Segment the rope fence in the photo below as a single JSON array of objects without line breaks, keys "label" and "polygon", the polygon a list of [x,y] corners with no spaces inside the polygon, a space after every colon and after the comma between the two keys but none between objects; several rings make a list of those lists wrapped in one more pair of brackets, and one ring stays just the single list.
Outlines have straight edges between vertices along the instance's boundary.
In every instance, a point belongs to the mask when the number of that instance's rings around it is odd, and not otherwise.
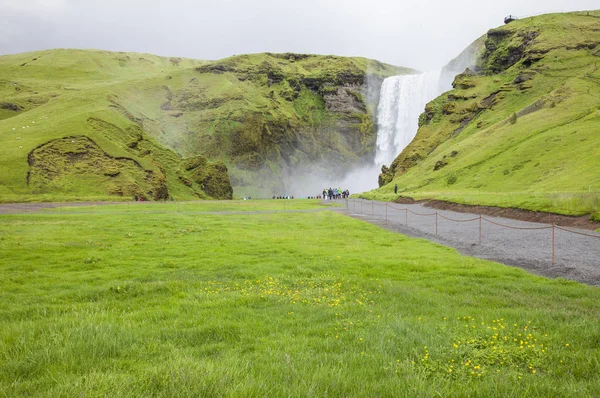
[{"label": "rope fence", "polygon": [[474,218],[473,219],[461,220],[452,219],[444,216],[440,214],[438,216],[449,221],[458,222],[469,222],[476,221],[480,219],[480,217]]},{"label": "rope fence", "polygon": [[510,226],[503,224],[495,222],[484,217],[482,217],[482,219],[492,224],[505,228],[519,230],[541,230],[554,228],[554,226],[533,227],[518,227]]},{"label": "rope fence", "polygon": [[563,231],[568,232],[575,234],[584,236],[589,237],[596,238],[600,238],[599,236],[587,234],[579,232],[566,229],[557,225],[554,225],[555,228]]},{"label": "rope fence", "polygon": [[[434,213],[421,213],[415,212],[407,208],[399,208],[387,203],[375,203],[375,201],[371,201],[371,215],[374,215],[374,205],[385,206],[385,221],[388,221],[388,209],[405,213],[405,226],[409,226],[409,213],[416,216],[425,217],[430,217],[435,216],[435,234],[438,235],[438,218],[453,222],[462,223],[479,221],[479,243],[482,243],[482,230],[484,221],[499,227],[508,229],[529,231],[540,230],[552,230],[551,240],[552,260],[552,264],[555,265],[555,251],[556,229],[566,232],[582,236],[598,239],[600,240],[600,235],[594,235],[571,230],[554,224],[537,227],[520,227],[508,225],[494,221],[480,214],[478,217],[469,219],[455,219],[444,216],[437,211]],[[356,204],[357,200],[354,199],[350,200],[346,200],[346,208],[349,209],[349,202],[353,201],[353,208],[356,209]],[[360,203],[361,215],[364,200],[358,200]]]}]

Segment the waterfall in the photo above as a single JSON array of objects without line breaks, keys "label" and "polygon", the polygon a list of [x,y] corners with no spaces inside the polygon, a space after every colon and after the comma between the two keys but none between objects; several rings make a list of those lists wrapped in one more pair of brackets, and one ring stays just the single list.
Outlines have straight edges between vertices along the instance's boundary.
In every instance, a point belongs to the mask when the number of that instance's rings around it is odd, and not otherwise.
[{"label": "waterfall", "polygon": [[382,83],[378,108],[377,120],[378,126],[376,146],[375,164],[378,168],[385,164],[389,165],[395,158],[413,139],[417,133],[419,116],[424,110],[426,104],[447,90],[451,88],[448,82],[441,82],[442,70],[413,75],[395,76],[387,78]]}]

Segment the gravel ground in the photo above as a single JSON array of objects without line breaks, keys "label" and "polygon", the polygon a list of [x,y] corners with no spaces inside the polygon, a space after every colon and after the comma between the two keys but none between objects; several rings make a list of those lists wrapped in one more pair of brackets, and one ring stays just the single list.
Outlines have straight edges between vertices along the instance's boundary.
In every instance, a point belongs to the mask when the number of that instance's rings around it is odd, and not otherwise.
[{"label": "gravel ground", "polygon": [[[565,228],[572,231],[595,236],[588,237],[564,231],[557,228],[554,230],[555,254],[555,263],[552,265],[552,225],[527,222],[498,217],[484,216],[481,222],[482,238],[479,243],[479,215],[438,210],[436,233],[436,210],[425,207],[421,204],[394,204],[372,201],[350,199],[347,208],[344,212],[350,216],[367,221],[387,229],[415,237],[424,238],[443,245],[453,247],[463,254],[522,268],[538,275],[552,278],[561,277],[600,287],[600,233],[572,228]],[[550,228],[544,229],[511,229],[492,224],[492,222],[518,228]],[[458,220],[474,220],[467,222],[456,222],[447,220],[442,217]],[[427,216],[419,216],[411,213],[434,214]]]},{"label": "gravel ground", "polygon": [[45,209],[52,209],[56,208],[60,209],[64,208],[83,207],[89,207],[93,206],[96,207],[102,205],[122,204],[126,204],[129,202],[35,202],[33,203],[4,203],[0,204],[0,214],[18,214],[35,213]]}]

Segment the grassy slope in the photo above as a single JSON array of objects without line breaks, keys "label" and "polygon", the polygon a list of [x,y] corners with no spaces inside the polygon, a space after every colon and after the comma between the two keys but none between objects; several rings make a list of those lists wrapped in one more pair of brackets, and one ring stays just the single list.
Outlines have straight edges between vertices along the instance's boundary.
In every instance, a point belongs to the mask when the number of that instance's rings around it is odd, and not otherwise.
[{"label": "grassy slope", "polygon": [[[10,396],[51,396],[304,396],[598,396],[599,392],[600,290],[572,282],[534,277],[521,270],[459,255],[452,249],[385,231],[371,225],[333,213],[205,216],[196,211],[214,208],[215,203],[182,205],[179,211],[162,212],[166,205],[105,208],[106,214],[36,214],[0,216],[0,259],[0,281],[0,390]],[[159,206],[161,212],[131,210]],[[265,207],[279,206],[282,201],[264,202]],[[333,226],[344,233],[331,233]]]},{"label": "grassy slope", "polygon": [[[393,199],[393,186],[398,183],[403,195],[419,198],[439,198],[462,203],[517,207],[533,210],[545,210],[567,214],[593,213],[600,211],[600,157],[598,151],[600,140],[597,130],[600,120],[600,12],[546,15],[517,21],[493,31],[509,33],[490,57],[479,62],[490,75],[458,77],[456,88],[433,101],[428,107],[430,122],[422,125],[415,139],[393,163],[397,175],[391,183],[365,196],[384,199]],[[513,66],[501,72],[493,72],[512,49],[520,47],[530,31],[539,35],[527,45],[521,59]],[[518,76],[532,77],[523,83],[513,83]],[[435,163],[440,161],[448,164],[434,172]],[[497,92],[494,102],[486,103],[485,99]],[[512,114],[517,114],[516,124],[509,122]],[[556,194],[564,191],[582,194]],[[591,188],[596,194],[584,195]],[[462,131],[457,130],[466,118]],[[530,58],[535,61],[528,67]],[[452,157],[453,150],[459,153]]]},{"label": "grassy slope", "polygon": [[[287,76],[334,77],[343,71],[363,74],[368,71],[379,77],[409,71],[360,58],[349,58],[313,56],[293,62],[265,54],[240,56],[211,63],[178,58],[165,58],[144,54],[72,50],[53,50],[0,57],[0,102],[18,105],[22,111],[0,110],[0,196],[5,200],[106,198],[106,187],[110,179],[75,182],[68,188],[59,185],[42,194],[26,186],[27,155],[32,149],[53,139],[76,134],[88,136],[110,155],[132,157],[149,171],[161,166],[166,172],[169,191],[178,198],[192,198],[194,193],[178,181],[177,174],[181,154],[187,156],[200,153],[212,159],[222,159],[231,165],[237,157],[249,163],[262,162],[266,159],[248,159],[255,152],[251,142],[256,139],[256,131],[248,131],[244,140],[237,142],[239,148],[232,148],[232,135],[247,132],[240,127],[252,124],[247,116],[260,112],[261,118],[256,127],[259,134],[267,119],[290,121],[291,127],[310,126],[320,123],[326,116],[322,97],[304,88],[297,100],[292,102],[282,99],[290,90],[287,80],[270,87],[266,75],[260,73],[264,68],[281,70]],[[127,148],[128,136],[120,139],[93,128],[88,121],[91,117],[112,124],[123,131],[136,125],[142,126],[146,144],[153,153],[148,157]],[[204,65],[226,65],[237,70],[223,73],[201,73],[195,69]],[[243,81],[237,78],[241,72],[251,77]],[[240,179],[253,178],[240,172]],[[274,157],[272,151],[260,154]],[[362,154],[347,154],[356,159]],[[278,167],[273,161],[270,167]]]},{"label": "grassy slope", "polygon": [[145,135],[144,147],[152,152],[151,157],[130,151],[127,146],[128,136],[118,136],[94,129],[87,119],[96,118],[123,130],[135,126],[133,122],[110,108],[110,98],[123,85],[134,84],[166,71],[198,65],[197,61],[162,58],[146,54],[114,53],[102,51],[52,50],[32,53],[0,57],[0,68],[2,72],[0,94],[4,100],[19,105],[23,110],[0,122],[0,179],[0,196],[4,201],[37,200],[109,199],[106,188],[110,181],[110,177],[100,181],[79,176],[74,178],[69,187],[58,186],[45,192],[37,192],[25,184],[28,169],[27,154],[33,149],[54,139],[75,135],[84,135],[92,139],[110,156],[136,159],[144,169],[151,170],[166,169],[170,194],[180,198],[195,198],[193,192],[178,182],[175,173],[179,167],[180,156],[164,148]]}]

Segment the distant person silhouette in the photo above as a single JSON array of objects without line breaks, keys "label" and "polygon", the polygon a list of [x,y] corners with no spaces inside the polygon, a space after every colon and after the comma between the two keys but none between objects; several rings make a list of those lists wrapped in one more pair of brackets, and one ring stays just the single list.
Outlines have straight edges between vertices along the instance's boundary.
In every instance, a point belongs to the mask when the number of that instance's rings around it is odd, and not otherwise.
[{"label": "distant person silhouette", "polygon": [[396,195],[398,190],[398,185],[396,184],[395,183],[394,192]]}]

